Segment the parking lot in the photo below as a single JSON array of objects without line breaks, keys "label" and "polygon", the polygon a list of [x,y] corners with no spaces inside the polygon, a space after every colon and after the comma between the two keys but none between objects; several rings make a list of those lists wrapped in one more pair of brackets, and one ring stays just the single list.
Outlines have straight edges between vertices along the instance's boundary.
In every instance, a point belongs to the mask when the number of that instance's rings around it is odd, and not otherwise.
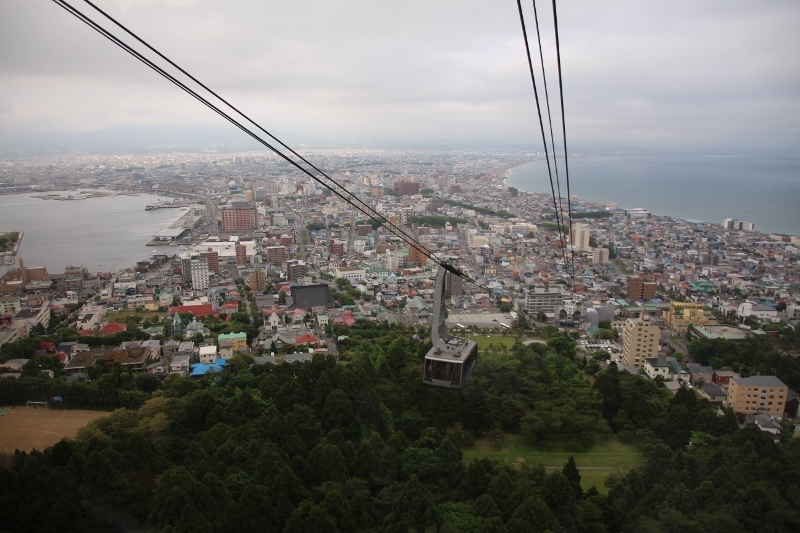
[{"label": "parking lot", "polygon": [[621,353],[621,348],[615,341],[603,340],[594,341],[588,340],[580,340],[578,343],[578,348],[584,350],[585,352],[604,351],[610,354],[616,354]]},{"label": "parking lot", "polygon": [[480,328],[485,328],[500,327],[501,322],[512,327],[513,321],[509,314],[494,312],[482,312],[476,309],[474,310],[450,310],[445,323],[450,327],[460,324],[466,327],[474,325]]}]

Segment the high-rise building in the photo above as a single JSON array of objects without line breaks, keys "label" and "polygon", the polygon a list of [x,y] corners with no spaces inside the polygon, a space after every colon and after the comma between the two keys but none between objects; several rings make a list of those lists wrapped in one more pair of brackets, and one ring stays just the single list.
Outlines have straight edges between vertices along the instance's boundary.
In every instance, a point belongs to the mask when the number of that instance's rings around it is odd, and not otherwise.
[{"label": "high-rise building", "polygon": [[249,231],[258,228],[257,213],[257,208],[246,202],[234,201],[228,207],[221,209],[222,219],[222,226],[224,231]]},{"label": "high-rise building", "polygon": [[426,266],[428,257],[424,252],[417,247],[411,246],[408,253],[407,266],[417,266],[422,267]]},{"label": "high-rise building", "polygon": [[608,263],[610,259],[610,252],[608,248],[602,247],[592,248],[592,255],[591,264],[598,264],[602,265]]},{"label": "high-rise building", "polygon": [[628,276],[628,298],[632,300],[649,300],[656,297],[657,283],[646,281],[643,272],[638,276]]},{"label": "high-rise building", "polygon": [[219,255],[217,251],[213,251],[209,249],[209,250],[204,252],[200,252],[200,257],[206,258],[208,263],[208,267],[209,271],[214,273],[218,275],[221,273],[219,263]]},{"label": "high-rise building", "polygon": [[623,346],[622,361],[629,366],[637,368],[642,368],[646,358],[655,358],[658,356],[660,336],[660,328],[652,324],[649,316],[643,312],[639,318],[628,318],[623,329]]},{"label": "high-rise building", "polygon": [[397,252],[388,248],[385,252],[385,267],[387,271],[392,272],[396,272],[399,268],[399,258]]},{"label": "high-rise building", "polygon": [[291,281],[297,281],[306,275],[306,265],[304,261],[296,260],[287,261],[287,278]]},{"label": "high-rise building", "polygon": [[191,260],[191,276],[192,288],[195,290],[207,290],[209,287],[209,280],[210,278],[207,258],[200,258]]},{"label": "high-rise building", "polygon": [[192,258],[187,254],[183,254],[180,259],[181,269],[181,276],[184,283],[192,283]]},{"label": "high-rise building", "polygon": [[270,246],[266,248],[267,262],[275,265],[280,265],[284,263],[288,258],[287,248],[284,246]]},{"label": "high-rise building", "polygon": [[250,274],[249,285],[251,291],[264,291],[266,287],[266,274],[262,269],[257,268]]},{"label": "high-rise building", "polygon": [[394,192],[401,195],[416,195],[420,193],[420,184],[416,182],[406,181],[399,181],[394,183]]},{"label": "high-rise building", "polygon": [[445,298],[449,298],[455,296],[461,296],[463,293],[463,278],[448,271],[445,276]]},{"label": "high-rise building", "polygon": [[586,224],[582,224],[578,223],[573,225],[571,229],[571,238],[572,246],[574,251],[588,251],[591,249],[590,244],[590,227]]},{"label": "high-rise building", "polygon": [[654,282],[644,282],[642,286],[642,300],[650,300],[656,297],[657,288],[658,284]]},{"label": "high-rise building", "polygon": [[245,245],[239,244],[238,243],[235,245],[235,249],[236,265],[238,266],[247,265],[247,249]]}]

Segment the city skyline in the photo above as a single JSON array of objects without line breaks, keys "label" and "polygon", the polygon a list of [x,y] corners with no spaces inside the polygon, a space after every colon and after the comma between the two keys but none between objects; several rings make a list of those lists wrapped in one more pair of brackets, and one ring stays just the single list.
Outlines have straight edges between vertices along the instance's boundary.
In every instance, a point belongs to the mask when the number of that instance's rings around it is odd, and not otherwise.
[{"label": "city skyline", "polygon": [[[97,3],[279,136],[292,142],[386,144],[396,143],[513,144],[539,149],[541,144],[516,5],[483,2],[387,5],[376,8],[365,1],[338,2],[335,7],[312,2],[260,6],[251,2],[206,3],[192,0],[155,2],[122,0]],[[798,70],[789,59],[800,50],[800,40],[792,30],[800,9],[790,1],[755,6],[742,2],[687,3],[623,2],[602,6],[581,2],[559,5],[568,142],[577,149],[643,149],[673,151],[789,151],[798,147]],[[123,140],[162,131],[163,142],[242,141],[246,138],[50,3],[0,1],[4,55],[0,63],[0,122],[5,144],[45,142],[54,137],[104,131]],[[547,62],[554,59],[550,4],[538,5]],[[557,115],[555,70],[547,68],[551,102]],[[526,12],[530,40],[535,41],[532,12]]]}]

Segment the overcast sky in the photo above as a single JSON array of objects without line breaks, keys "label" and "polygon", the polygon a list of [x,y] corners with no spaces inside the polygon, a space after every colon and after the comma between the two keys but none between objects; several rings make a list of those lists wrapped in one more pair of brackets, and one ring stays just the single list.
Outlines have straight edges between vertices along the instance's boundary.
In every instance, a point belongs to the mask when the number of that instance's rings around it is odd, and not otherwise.
[{"label": "overcast sky", "polygon": [[[364,0],[95,0],[97,4],[281,137],[318,142],[518,144],[541,150],[541,140],[516,4],[513,0],[408,0],[401,2]],[[800,141],[800,1],[561,0],[559,11],[568,141],[577,148],[707,151],[779,150],[797,154]],[[49,0],[0,0],[0,127],[5,136],[35,132],[87,132],[120,125],[173,126],[225,130],[221,119],[104,39]],[[539,1],[538,6],[549,69],[555,57],[550,3]],[[524,2],[531,42],[536,42],[530,1]],[[556,70],[548,70],[551,97],[557,96]],[[78,0],[69,0],[72,4],[100,16]]]}]

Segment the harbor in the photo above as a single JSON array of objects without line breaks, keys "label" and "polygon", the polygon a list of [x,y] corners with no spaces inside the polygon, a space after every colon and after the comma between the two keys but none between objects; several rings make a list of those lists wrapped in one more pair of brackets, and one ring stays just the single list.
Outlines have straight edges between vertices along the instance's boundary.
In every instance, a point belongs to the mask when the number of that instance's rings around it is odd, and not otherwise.
[{"label": "harbor", "polygon": [[194,205],[190,206],[186,204],[188,211],[177,220],[169,226],[158,231],[152,235],[152,239],[147,244],[147,246],[156,246],[186,244],[190,244],[192,236],[191,233],[205,216],[205,207],[198,205]]},{"label": "harbor", "polygon": [[164,209],[175,208],[188,209],[190,203],[186,202],[182,202],[177,199],[171,202],[161,201],[147,204],[145,207],[146,211],[158,209]]}]

